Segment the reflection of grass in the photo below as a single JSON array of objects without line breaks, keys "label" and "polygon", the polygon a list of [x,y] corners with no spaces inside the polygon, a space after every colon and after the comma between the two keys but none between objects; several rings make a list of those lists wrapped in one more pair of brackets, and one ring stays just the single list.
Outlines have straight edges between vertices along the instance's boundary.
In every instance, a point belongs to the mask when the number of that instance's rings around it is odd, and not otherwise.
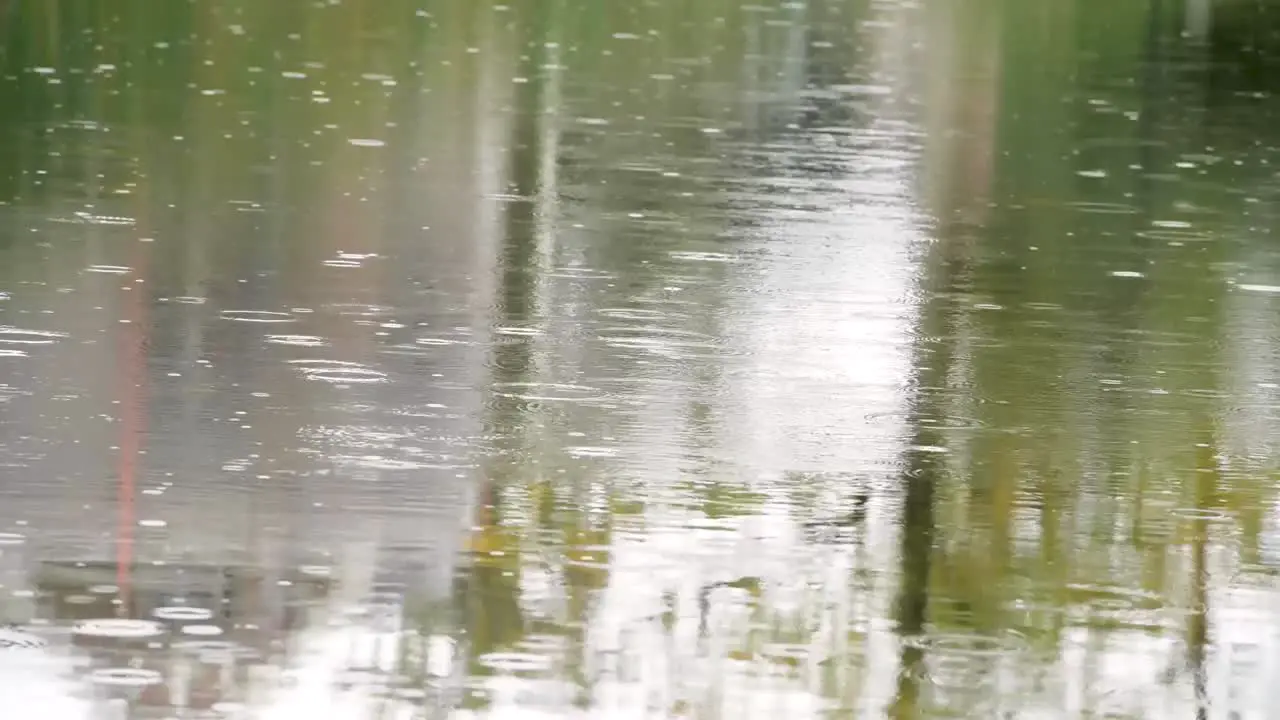
[{"label": "reflection of grass", "polygon": [[705,514],[708,518],[716,520],[747,516],[758,512],[767,498],[763,493],[753,491],[743,485],[713,480],[696,479],[680,483],[680,487],[684,488],[695,502],[694,506]]}]

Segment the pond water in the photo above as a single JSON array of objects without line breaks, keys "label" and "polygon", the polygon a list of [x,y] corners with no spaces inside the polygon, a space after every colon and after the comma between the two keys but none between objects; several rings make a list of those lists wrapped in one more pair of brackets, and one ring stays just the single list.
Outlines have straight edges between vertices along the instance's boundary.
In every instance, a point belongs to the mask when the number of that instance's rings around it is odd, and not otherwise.
[{"label": "pond water", "polygon": [[0,697],[10,718],[1182,718],[1271,718],[1268,689],[1280,679],[1280,249],[1280,103],[1267,49],[1240,50],[1250,22],[1204,3],[830,0],[528,0],[194,0],[162,3],[11,0],[0,4],[0,615]]}]

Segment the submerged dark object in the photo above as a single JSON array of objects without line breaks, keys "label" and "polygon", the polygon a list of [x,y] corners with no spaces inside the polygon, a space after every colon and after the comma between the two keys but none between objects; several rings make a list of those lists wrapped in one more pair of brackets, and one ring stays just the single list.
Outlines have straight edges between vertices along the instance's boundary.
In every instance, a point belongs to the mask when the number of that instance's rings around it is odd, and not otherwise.
[{"label": "submerged dark object", "polygon": [[44,638],[30,634],[13,624],[0,626],[0,650],[9,649],[30,649],[47,647],[48,643]]}]

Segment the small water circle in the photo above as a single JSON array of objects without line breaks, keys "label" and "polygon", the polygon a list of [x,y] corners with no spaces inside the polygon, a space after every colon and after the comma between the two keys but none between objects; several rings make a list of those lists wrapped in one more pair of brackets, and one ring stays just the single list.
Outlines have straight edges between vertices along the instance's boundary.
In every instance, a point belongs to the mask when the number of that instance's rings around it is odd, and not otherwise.
[{"label": "small water circle", "polygon": [[993,635],[986,635],[963,633],[930,633],[905,641],[910,644],[927,650],[932,655],[960,657],[984,657],[1001,655],[1023,648],[1023,643],[1020,637],[1011,634]]},{"label": "small water circle", "polygon": [[50,344],[68,336],[66,333],[48,331],[24,329],[6,326],[0,326],[0,343],[41,345]]},{"label": "small water circle", "polygon": [[1222,510],[1208,508],[1204,508],[1184,507],[1186,508],[1176,508],[1168,512],[1171,515],[1186,520],[1198,521],[1221,522],[1229,521],[1232,517],[1230,513]]},{"label": "small water circle", "polygon": [[96,670],[90,675],[90,679],[93,684],[126,687],[144,687],[163,683],[163,676],[158,671],[135,668],[122,667],[120,668],[108,668]]},{"label": "small water circle", "polygon": [[81,621],[72,626],[72,634],[90,637],[133,639],[161,636],[165,631],[164,626],[157,622],[127,619],[108,618]]},{"label": "small water circle", "polygon": [[357,303],[331,303],[324,306],[327,310],[335,311],[342,316],[369,317],[381,317],[392,313],[394,309],[390,307],[377,305]]},{"label": "small water circle", "polygon": [[1268,294],[1280,294],[1280,286],[1274,285],[1256,284],[1238,283],[1233,286],[1240,290]]},{"label": "small water circle", "polygon": [[[548,656],[563,653],[569,645],[563,636],[542,634],[532,634],[525,637],[516,645],[531,653],[541,656]],[[452,641],[447,638],[439,638],[448,643],[443,649],[447,651],[452,649]]]},{"label": "small water circle", "polygon": [[287,323],[294,322],[298,319],[292,314],[288,312],[257,310],[224,310],[219,313],[220,317],[225,320],[244,322],[267,323]]},{"label": "small water circle", "polygon": [[540,655],[530,653],[510,652],[491,652],[480,656],[477,660],[479,664],[500,672],[516,673],[527,672],[541,672],[551,668],[552,662],[550,658]]},{"label": "small water circle", "polygon": [[470,340],[452,338],[432,337],[421,337],[414,340],[417,345],[430,346],[465,345],[471,344]]},{"label": "small water circle", "polygon": [[367,368],[348,367],[350,368],[326,368],[304,369],[303,373],[307,379],[338,384],[369,384],[386,382],[388,378],[385,373]]},{"label": "small water circle", "polygon": [[167,606],[157,608],[152,612],[153,616],[162,620],[177,621],[204,621],[213,617],[213,612],[205,608],[182,606]]},{"label": "small water circle", "polygon": [[758,653],[765,658],[788,663],[799,663],[804,661],[811,655],[812,651],[810,647],[802,644],[794,643],[764,643]]},{"label": "small water circle", "polygon": [[870,413],[864,416],[866,421],[873,424],[894,424],[915,422],[932,430],[947,431],[957,431],[981,429],[985,425],[980,421],[974,418],[950,416],[928,416],[913,418],[912,414],[904,411],[886,411]]},{"label": "small water circle", "polygon": [[329,343],[322,337],[305,335],[277,334],[265,336],[265,341],[272,344],[286,345],[306,347],[318,347],[325,346]]},{"label": "small water circle", "polygon": [[1122,609],[1139,610],[1151,610],[1160,608],[1164,603],[1163,598],[1158,594],[1135,588],[1107,585],[1099,585],[1084,583],[1072,583],[1065,587],[1074,596],[1077,601],[1089,606],[1109,610]]},{"label": "small water circle", "polygon": [[347,361],[314,358],[287,361],[302,372],[305,378],[311,380],[322,381],[341,385],[378,383],[385,382],[388,378],[387,374],[367,367],[359,363]]},{"label": "small water circle", "polygon": [[177,642],[172,645],[174,649],[197,654],[215,654],[228,655],[234,653],[242,647],[235,643],[222,640],[197,639]]},{"label": "small water circle", "polygon": [[619,456],[619,450],[616,448],[600,446],[572,446],[565,449],[566,454],[575,459],[600,458],[609,458]]},{"label": "small water circle", "polygon": [[1080,212],[1098,214],[1135,214],[1139,211],[1135,206],[1117,203],[1097,202],[1088,202],[1082,201],[1078,202],[1069,203],[1069,206]]},{"label": "small water circle", "polygon": [[602,398],[604,393],[596,388],[584,385],[560,383],[516,382],[503,382],[492,385],[495,396],[532,401],[551,402],[580,402]]},{"label": "small water circle", "polygon": [[673,260],[687,262],[699,262],[732,263],[740,262],[740,257],[728,253],[716,252],[674,251],[668,253],[668,257]]},{"label": "small water circle", "polygon": [[537,328],[513,326],[501,326],[494,328],[493,333],[498,336],[515,337],[535,337],[541,335],[542,331]]},{"label": "small water circle", "polygon": [[545,275],[546,277],[559,279],[598,280],[604,280],[613,279],[615,275],[607,271],[579,266],[563,266],[553,270]]},{"label": "small water circle", "polygon": [[642,326],[625,326],[602,328],[598,337],[605,344],[615,347],[659,352],[675,350],[715,350],[720,347],[715,338],[707,334],[676,328],[648,325]]},{"label": "small water circle", "polygon": [[671,314],[656,310],[641,308],[605,308],[597,311],[600,315],[614,319],[623,320],[649,321],[660,320],[670,317]]},{"label": "small water circle", "polygon": [[1162,228],[1158,229],[1138,231],[1136,236],[1148,239],[1176,243],[1203,242],[1214,239],[1211,232],[1200,230]]}]

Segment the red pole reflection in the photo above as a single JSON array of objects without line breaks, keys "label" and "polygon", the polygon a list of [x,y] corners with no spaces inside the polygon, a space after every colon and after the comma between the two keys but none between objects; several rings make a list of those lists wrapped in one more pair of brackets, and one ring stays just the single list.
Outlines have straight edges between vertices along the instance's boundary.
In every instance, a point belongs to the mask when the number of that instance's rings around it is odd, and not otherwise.
[{"label": "red pole reflection", "polygon": [[134,550],[136,479],[142,437],[146,429],[146,375],[148,355],[147,290],[144,284],[149,242],[138,242],[133,266],[135,282],[125,306],[126,312],[120,334],[121,402],[121,435],[119,444],[117,501],[118,509],[118,527],[116,561],[116,581],[120,603],[118,612],[123,618],[131,615],[131,584]]}]

